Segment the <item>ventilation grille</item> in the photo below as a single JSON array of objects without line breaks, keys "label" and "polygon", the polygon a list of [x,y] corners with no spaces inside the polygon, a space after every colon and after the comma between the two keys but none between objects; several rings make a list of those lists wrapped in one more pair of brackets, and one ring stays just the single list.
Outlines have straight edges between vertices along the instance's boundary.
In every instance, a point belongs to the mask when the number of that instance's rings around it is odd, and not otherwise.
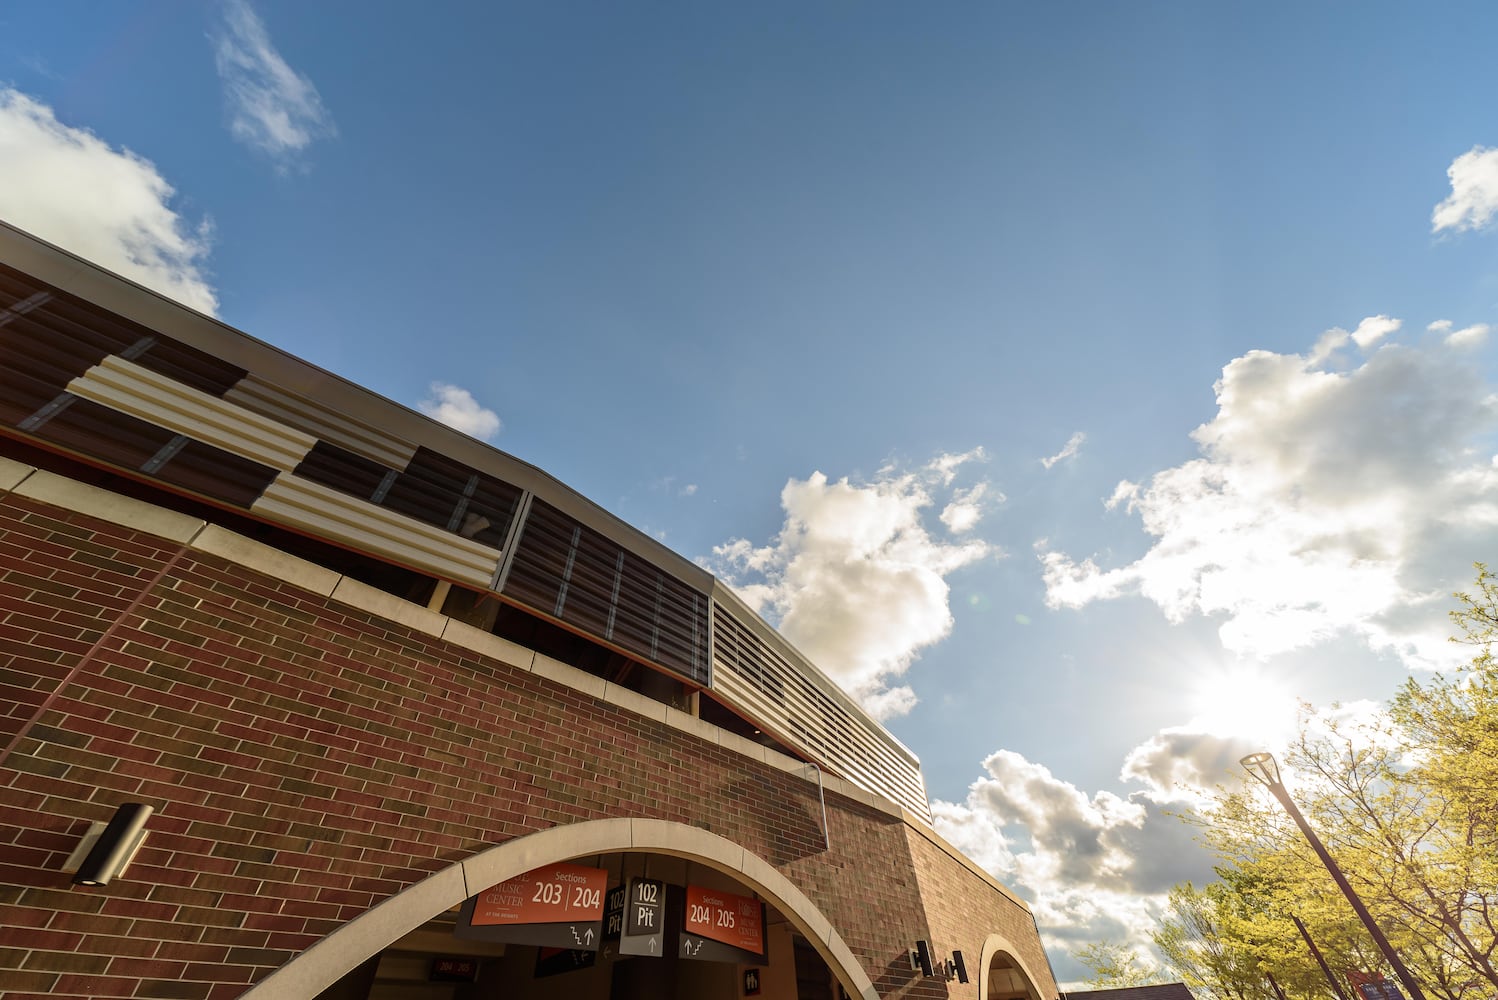
[{"label": "ventilation grille", "polygon": [[681,675],[700,686],[708,685],[707,646],[707,597],[545,503],[533,501],[503,585],[502,593],[558,620]]},{"label": "ventilation grille", "polygon": [[714,602],[713,691],[790,745],[804,750],[814,760],[862,788],[890,799],[930,823],[931,814],[918,761],[898,746],[886,732],[840,702],[846,697],[826,682],[824,688],[811,665],[795,666],[720,604]]}]

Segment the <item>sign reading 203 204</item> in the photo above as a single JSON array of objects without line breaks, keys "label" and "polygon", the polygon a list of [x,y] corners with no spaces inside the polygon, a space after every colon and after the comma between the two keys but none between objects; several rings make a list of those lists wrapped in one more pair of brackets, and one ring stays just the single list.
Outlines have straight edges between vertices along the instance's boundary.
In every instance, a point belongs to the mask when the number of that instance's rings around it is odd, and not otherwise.
[{"label": "sign reading 203 204", "polygon": [[605,891],[609,877],[606,869],[561,863],[541,867],[502,882],[465,901],[454,933],[459,937],[590,951],[597,950],[601,942]]}]

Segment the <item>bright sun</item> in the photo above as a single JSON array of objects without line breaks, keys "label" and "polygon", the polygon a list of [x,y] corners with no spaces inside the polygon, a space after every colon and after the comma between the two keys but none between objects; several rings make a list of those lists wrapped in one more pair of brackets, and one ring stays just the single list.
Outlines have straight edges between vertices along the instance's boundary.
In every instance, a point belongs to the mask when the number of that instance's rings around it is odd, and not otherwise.
[{"label": "bright sun", "polygon": [[1191,684],[1193,722],[1204,731],[1218,736],[1254,738],[1268,743],[1275,742],[1294,731],[1299,703],[1285,681],[1260,666],[1205,667]]}]

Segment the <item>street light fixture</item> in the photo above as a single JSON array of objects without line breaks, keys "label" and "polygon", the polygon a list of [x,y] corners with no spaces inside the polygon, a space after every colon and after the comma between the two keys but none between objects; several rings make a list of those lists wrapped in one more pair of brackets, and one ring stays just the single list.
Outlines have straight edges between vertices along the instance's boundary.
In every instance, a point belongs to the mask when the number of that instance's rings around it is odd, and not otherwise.
[{"label": "street light fixture", "polygon": [[1408,993],[1410,1000],[1425,1000],[1424,994],[1332,857],[1303,816],[1283,785],[1277,763],[1270,753],[1260,752],[1243,757],[1240,762],[1252,777],[1268,788],[1299,828],[1319,857],[1369,932]]}]

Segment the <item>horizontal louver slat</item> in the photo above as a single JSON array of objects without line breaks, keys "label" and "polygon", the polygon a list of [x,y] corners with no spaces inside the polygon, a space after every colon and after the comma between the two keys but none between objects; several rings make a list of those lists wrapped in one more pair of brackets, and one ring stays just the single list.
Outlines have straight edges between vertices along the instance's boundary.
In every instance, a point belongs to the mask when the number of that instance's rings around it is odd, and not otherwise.
[{"label": "horizontal louver slat", "polygon": [[440,577],[486,589],[498,566],[499,551],[291,474],[283,473],[267,488],[251,509],[261,516],[346,545],[355,550],[386,558],[395,563],[420,569]]}]

